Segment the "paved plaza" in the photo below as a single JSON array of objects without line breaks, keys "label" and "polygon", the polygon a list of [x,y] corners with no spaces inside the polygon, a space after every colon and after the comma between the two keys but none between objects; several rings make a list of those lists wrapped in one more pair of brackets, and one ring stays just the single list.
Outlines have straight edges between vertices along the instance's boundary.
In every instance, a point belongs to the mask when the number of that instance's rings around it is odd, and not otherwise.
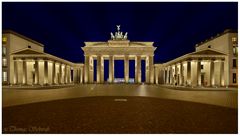
[{"label": "paved plaza", "polygon": [[112,84],[108,85],[98,84],[87,84],[89,85],[67,86],[52,86],[39,88],[35,87],[26,87],[22,88],[14,87],[5,87],[3,90],[3,133],[98,133],[110,134],[121,133],[128,133],[132,134],[147,133],[232,133],[237,133],[237,90],[220,88],[218,90],[210,88],[204,88],[200,90],[200,88],[171,88],[167,86],[126,84]]},{"label": "paved plaza", "polygon": [[218,88],[214,89],[204,88],[182,88],[184,87],[178,88],[173,88],[166,86],[162,87],[157,85],[131,84],[82,84],[84,85],[70,86],[64,87],[60,86],[39,88],[35,87],[33,88],[29,87],[23,88],[3,88],[3,107],[25,104],[29,103],[47,101],[63,99],[77,98],[81,97],[104,96],[132,96],[151,97],[168,99],[188,101],[215,105],[233,108],[237,108],[237,88],[233,89],[228,88]]}]

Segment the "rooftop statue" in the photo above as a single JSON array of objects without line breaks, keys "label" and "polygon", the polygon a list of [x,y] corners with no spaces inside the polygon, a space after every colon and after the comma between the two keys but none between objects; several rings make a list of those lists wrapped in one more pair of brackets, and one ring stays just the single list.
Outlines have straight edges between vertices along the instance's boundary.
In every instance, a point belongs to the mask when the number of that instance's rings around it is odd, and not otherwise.
[{"label": "rooftop statue", "polygon": [[116,25],[117,29],[117,33],[116,31],[114,36],[112,32],[110,33],[111,35],[111,40],[127,40],[127,33],[128,35],[127,31],[124,36],[123,34],[124,33],[120,31],[120,25]]}]

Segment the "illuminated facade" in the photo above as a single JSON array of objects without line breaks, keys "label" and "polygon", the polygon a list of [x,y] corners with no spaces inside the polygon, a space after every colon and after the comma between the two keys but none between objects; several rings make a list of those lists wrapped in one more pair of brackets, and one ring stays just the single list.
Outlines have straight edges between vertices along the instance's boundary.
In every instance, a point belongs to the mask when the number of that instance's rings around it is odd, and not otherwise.
[{"label": "illuminated facade", "polygon": [[[153,46],[153,42],[133,42],[128,40],[127,33],[123,34],[120,30],[120,26],[117,26],[117,31],[115,34],[111,33],[111,39],[106,42],[85,42],[85,46],[81,48],[84,52],[85,59],[84,64],[78,63],[74,63],[46,53],[44,51],[44,45],[24,36],[12,31],[3,31],[2,44],[2,83],[8,85],[49,85],[70,84],[89,83],[114,83],[116,80],[121,82],[130,83],[142,83],[141,75],[142,73],[141,62],[145,60],[145,71],[146,83],[151,84],[162,84],[178,86],[192,86],[190,87],[201,86],[218,87],[223,86],[225,87],[238,85],[238,66],[237,61],[238,55],[237,32],[231,30],[227,30],[217,36],[196,45],[196,51],[182,56],[168,62],[161,64],[154,64],[154,52],[157,48]],[[114,60],[124,60],[124,79],[118,79],[114,77]],[[134,59],[135,65],[135,75],[134,79],[129,79],[129,61]],[[108,67],[109,71],[108,80],[104,82],[104,67]],[[97,60],[96,67],[96,82],[94,79],[94,60]],[[109,66],[104,66],[104,60],[109,60]]]},{"label": "illuminated facade", "polygon": [[225,30],[222,34],[218,34],[217,36],[196,45],[196,51],[182,56],[171,61],[161,64],[155,64],[155,82],[158,84],[165,84],[179,86],[209,86],[213,87],[226,86],[226,87],[231,86],[238,86],[237,76],[238,78],[238,66],[237,61],[238,55],[237,32],[232,30]]},{"label": "illuminated facade", "polygon": [[82,48],[84,52],[85,60],[84,83],[94,83],[94,60],[97,60],[97,83],[104,83],[104,60],[109,60],[109,82],[112,83],[114,82],[114,60],[124,60],[124,77],[125,83],[129,83],[129,60],[135,60],[135,80],[134,78],[135,83],[140,83],[142,82],[141,75],[141,60],[145,60],[145,69],[146,83],[154,83],[154,62],[153,58],[156,47],[153,46],[153,42],[130,42],[127,38],[127,33],[123,34],[120,30],[120,26],[117,26],[117,33],[116,31],[114,36],[112,32],[111,34],[111,40],[110,40],[106,42],[85,42],[85,46],[83,47]]},{"label": "illuminated facade", "polygon": [[48,54],[44,52],[44,45],[22,35],[12,31],[3,31],[2,44],[2,81],[3,85],[46,85],[65,84],[78,83],[82,82],[82,78],[80,77],[81,71],[83,71],[83,64],[76,64],[71,62],[52,55]]}]

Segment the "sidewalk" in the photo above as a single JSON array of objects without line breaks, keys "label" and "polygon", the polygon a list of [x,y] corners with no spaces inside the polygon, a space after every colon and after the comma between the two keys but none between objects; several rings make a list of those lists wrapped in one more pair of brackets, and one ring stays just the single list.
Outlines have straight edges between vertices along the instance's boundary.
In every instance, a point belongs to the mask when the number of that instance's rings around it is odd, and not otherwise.
[{"label": "sidewalk", "polygon": [[76,85],[74,84],[59,84],[57,85],[12,85],[2,86],[2,89],[53,89],[60,88],[73,87]]},{"label": "sidewalk", "polygon": [[164,88],[172,89],[177,90],[192,91],[236,91],[239,89],[237,88],[231,87],[225,88],[227,87],[214,87],[216,88],[212,87],[193,87],[187,86],[189,87],[185,86],[181,86],[165,85],[158,85]]}]

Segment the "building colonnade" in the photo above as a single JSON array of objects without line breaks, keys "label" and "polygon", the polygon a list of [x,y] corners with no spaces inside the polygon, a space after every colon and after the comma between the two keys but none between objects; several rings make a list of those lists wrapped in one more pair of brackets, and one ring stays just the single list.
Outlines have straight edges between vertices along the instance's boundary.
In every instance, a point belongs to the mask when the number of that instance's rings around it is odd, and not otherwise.
[{"label": "building colonnade", "polygon": [[48,85],[61,84],[67,84],[72,83],[72,76],[71,71],[72,67],[70,65],[60,62],[51,60],[43,59],[37,58],[39,59],[23,58],[17,58],[15,59],[14,60],[14,67],[13,65],[14,71],[13,84],[33,85],[45,85],[50,84]]},{"label": "building colonnade", "polygon": [[[85,55],[84,74],[84,83],[94,83],[94,59],[98,60],[97,61],[97,83],[104,83],[104,59],[109,60],[109,73],[108,78],[109,76],[109,82],[112,83],[114,82],[114,61],[115,59],[119,60],[119,56],[109,55]],[[146,63],[146,72],[145,70],[146,78],[146,83],[154,83],[154,70],[153,55],[146,56],[136,55],[121,55],[120,59],[124,60],[124,77],[125,83],[129,83],[129,60],[135,60],[135,83],[140,83],[142,82],[141,75],[141,60],[145,59]]]},{"label": "building colonnade", "polygon": [[190,60],[182,61],[165,66],[163,66],[157,70],[158,72],[156,73],[162,73],[162,82],[161,82],[159,74],[156,74],[156,83],[171,85],[186,86],[227,86],[224,75],[225,75],[224,71],[224,60],[220,59],[209,59],[205,60],[199,59],[194,59]]}]

